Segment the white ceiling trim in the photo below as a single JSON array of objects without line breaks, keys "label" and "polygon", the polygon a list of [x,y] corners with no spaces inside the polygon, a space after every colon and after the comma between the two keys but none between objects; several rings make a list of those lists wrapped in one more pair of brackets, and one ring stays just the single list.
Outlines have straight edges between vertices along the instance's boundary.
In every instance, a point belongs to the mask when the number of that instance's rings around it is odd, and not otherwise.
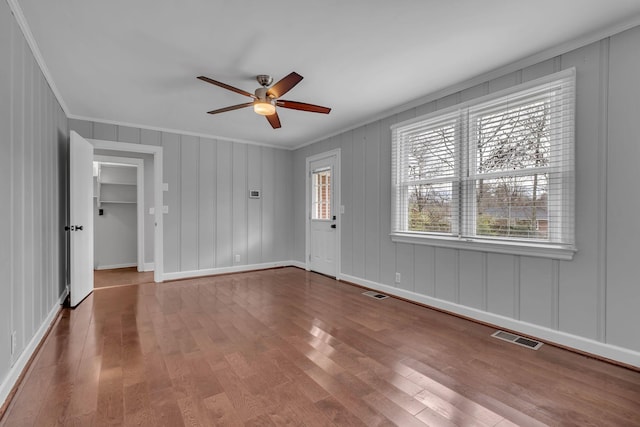
[{"label": "white ceiling trim", "polygon": [[237,139],[219,136],[208,134],[168,128],[149,126],[132,123],[99,119],[94,118],[67,114],[69,119],[81,120],[93,122],[134,128],[175,134],[203,138],[220,141],[226,141],[235,143],[239,143],[277,149],[293,150],[293,148],[247,140]]},{"label": "white ceiling trim", "polygon": [[16,0],[7,0],[9,6],[31,50],[33,55],[52,91],[66,116],[69,117],[70,112],[60,92],[57,87],[45,62],[38,46],[35,40],[21,8]]},{"label": "white ceiling trim", "polygon": [[462,82],[413,100],[390,109],[377,115],[372,118],[327,135],[293,147],[291,150],[296,150],[378,121],[453,94],[500,77],[521,69],[537,64],[607,38],[640,25],[640,15],[637,15],[610,27],[597,31],[530,56]]}]

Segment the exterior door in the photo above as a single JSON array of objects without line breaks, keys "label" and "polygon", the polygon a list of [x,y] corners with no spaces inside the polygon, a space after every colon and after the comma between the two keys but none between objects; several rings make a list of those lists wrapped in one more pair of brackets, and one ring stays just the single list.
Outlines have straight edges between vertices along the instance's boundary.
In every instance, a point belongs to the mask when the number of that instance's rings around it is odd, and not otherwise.
[{"label": "exterior door", "polygon": [[310,180],[309,197],[310,208],[309,223],[309,262],[311,270],[334,277],[337,275],[336,248],[337,209],[334,187],[336,173],[335,156],[330,156],[309,163]]},{"label": "exterior door", "polygon": [[75,132],[71,130],[70,149],[70,223],[67,229],[70,234],[70,304],[74,308],[87,297],[93,290],[93,183],[93,146],[87,141]]}]

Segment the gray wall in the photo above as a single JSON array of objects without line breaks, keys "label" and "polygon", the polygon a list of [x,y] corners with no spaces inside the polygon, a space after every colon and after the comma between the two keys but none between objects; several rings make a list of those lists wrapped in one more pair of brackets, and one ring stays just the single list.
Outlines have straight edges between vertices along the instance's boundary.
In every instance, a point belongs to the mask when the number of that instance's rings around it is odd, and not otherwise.
[{"label": "gray wall", "polygon": [[103,215],[98,214],[97,200],[95,197],[93,201],[94,211],[94,268],[101,269],[137,265],[137,205],[128,203],[102,203]]},{"label": "gray wall", "polygon": [[[163,177],[169,188],[164,194],[164,204],[170,209],[164,218],[164,273],[209,271],[213,269],[285,261],[290,260],[293,243],[293,234],[290,226],[293,222],[292,202],[292,151],[220,140],[70,119],[70,128],[87,138],[163,146]],[[262,189],[262,199],[248,199],[248,189]],[[236,254],[240,255],[240,262],[233,261]]]},{"label": "gray wall", "polygon": [[[470,312],[489,313],[567,334],[564,342],[571,344],[573,337],[609,344],[636,352],[640,351],[640,309],[640,289],[637,268],[640,257],[640,228],[636,217],[640,207],[638,184],[640,180],[640,119],[640,26],[633,29],[551,59],[462,90],[452,89],[450,95],[294,151],[294,260],[305,262],[305,157],[339,147],[342,152],[342,202],[346,210],[342,218],[341,273],[364,283],[385,285],[425,299],[457,304]],[[577,68],[576,153],[577,192],[576,199],[578,252],[572,262],[395,243],[390,240],[391,148],[390,125],[570,67]],[[401,272],[402,284],[394,284],[394,272]]]},{"label": "gray wall", "polygon": [[[28,346],[38,344],[32,342],[47,319],[58,311],[58,303],[66,284],[67,241],[63,228],[68,217],[68,133],[66,117],[40,70],[6,2],[0,2],[0,294],[0,383],[4,383],[13,363]],[[10,336],[13,330],[16,334],[16,349],[11,355]]]}]

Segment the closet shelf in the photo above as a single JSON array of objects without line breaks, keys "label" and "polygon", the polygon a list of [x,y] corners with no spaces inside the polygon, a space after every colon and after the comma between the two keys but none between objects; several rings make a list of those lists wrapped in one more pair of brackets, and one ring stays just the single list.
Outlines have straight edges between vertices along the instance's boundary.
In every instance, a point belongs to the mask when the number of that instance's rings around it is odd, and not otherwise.
[{"label": "closet shelf", "polygon": [[97,174],[95,178],[94,186],[97,207],[101,207],[101,203],[109,203],[132,204],[137,203],[137,168],[123,165],[103,164],[99,164]]}]

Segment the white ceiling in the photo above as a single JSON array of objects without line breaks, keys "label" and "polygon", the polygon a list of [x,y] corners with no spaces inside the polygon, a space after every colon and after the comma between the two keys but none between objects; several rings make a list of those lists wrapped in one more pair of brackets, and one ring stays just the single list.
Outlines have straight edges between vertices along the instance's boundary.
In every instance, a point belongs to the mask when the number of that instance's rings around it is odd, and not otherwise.
[{"label": "white ceiling", "polygon": [[[640,23],[640,0],[349,0],[306,1],[302,0],[240,1],[203,0],[8,0],[15,10],[17,1],[35,41],[53,85],[67,114],[71,117],[245,141],[292,148],[367,122],[391,110],[447,87],[543,51],[578,40],[585,40]],[[201,74],[251,92],[259,86],[255,74],[271,74],[277,81],[293,70],[304,76],[304,80],[284,96],[288,99],[331,107],[333,111],[328,115],[279,109],[282,128],[274,131],[264,119],[248,108],[216,115],[206,115],[207,111],[245,102],[251,99],[195,79]]]}]

